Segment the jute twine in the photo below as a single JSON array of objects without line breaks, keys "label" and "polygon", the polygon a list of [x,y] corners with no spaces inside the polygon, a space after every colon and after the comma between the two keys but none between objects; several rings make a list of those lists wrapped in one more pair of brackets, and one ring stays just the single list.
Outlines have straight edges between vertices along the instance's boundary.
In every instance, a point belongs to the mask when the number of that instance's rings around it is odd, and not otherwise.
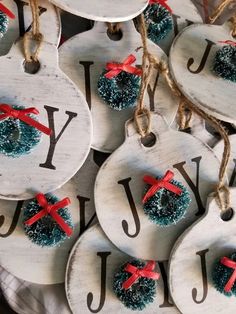
[{"label": "jute twine", "polygon": [[[38,57],[39,53],[43,40],[43,36],[40,32],[39,15],[39,13],[38,0],[30,0],[29,2],[31,10],[32,16],[32,31],[25,33],[23,40],[23,47],[24,51],[25,59],[27,62],[38,61]],[[35,48],[31,50],[31,39],[35,44]]]}]

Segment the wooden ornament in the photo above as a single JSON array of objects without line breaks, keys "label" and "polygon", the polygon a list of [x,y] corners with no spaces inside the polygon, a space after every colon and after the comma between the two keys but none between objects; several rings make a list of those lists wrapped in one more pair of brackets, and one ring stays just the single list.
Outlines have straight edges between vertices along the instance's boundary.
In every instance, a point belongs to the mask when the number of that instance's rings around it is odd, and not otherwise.
[{"label": "wooden ornament", "polygon": [[92,130],[91,119],[87,104],[82,94],[70,80],[59,69],[57,63],[57,50],[55,46],[44,42],[41,49],[39,58],[40,66],[39,71],[35,74],[30,74],[25,72],[24,56],[23,57],[21,42],[12,47],[12,49],[8,55],[0,58],[0,65],[1,73],[5,73],[0,78],[0,103],[4,103],[12,105],[20,105],[26,107],[36,107],[40,113],[38,118],[42,124],[48,126],[53,130],[53,134],[49,137],[43,133],[41,141],[37,146],[29,155],[25,155],[19,158],[13,158],[0,154],[1,171],[0,182],[0,198],[14,200],[19,200],[28,199],[34,197],[37,192],[46,193],[55,190],[65,183],[77,172],[84,162],[89,152],[91,142]]},{"label": "wooden ornament", "polygon": [[[228,298],[224,295],[220,293],[214,288],[211,275],[214,263],[217,259],[232,253],[236,250],[236,241],[235,228],[236,218],[235,213],[230,220],[226,221],[222,220],[220,209],[217,204],[216,199],[211,196],[208,201],[207,210],[206,214],[198,221],[186,230],[177,241],[172,252],[169,267],[169,287],[173,298],[176,305],[182,313],[190,314],[211,313],[220,313],[229,314],[234,312],[235,308],[235,297]],[[231,206],[234,212],[236,205],[236,188],[230,188]]]},{"label": "wooden ornament", "polygon": [[[236,175],[236,134],[234,134],[229,136],[230,146],[231,144],[231,150],[229,163],[227,169],[227,173],[229,180],[229,186],[236,186],[236,181],[235,183]],[[224,148],[224,143],[222,139],[221,141],[216,144],[213,149],[214,151],[214,152],[218,158],[222,158],[222,156]]]},{"label": "wooden ornament", "polygon": [[[74,314],[99,313],[134,313],[138,314],[141,311],[133,311],[128,309],[121,303],[112,290],[113,276],[119,266],[123,263],[129,261],[131,257],[118,250],[106,237],[99,225],[95,225],[86,231],[82,237],[75,244],[68,260],[66,275],[66,292],[68,301],[71,309]],[[157,294],[154,302],[146,307],[141,313],[147,314],[148,313],[152,314],[158,312],[162,314],[175,314],[180,313],[173,305],[169,299],[167,281],[165,270],[166,263],[161,262],[156,265],[156,271],[162,274],[157,283]]]},{"label": "wooden ornament", "polygon": [[168,34],[166,38],[160,41],[158,45],[168,54],[169,54],[169,52],[170,48],[175,36],[183,29],[188,26],[194,23],[202,23],[202,18],[196,7],[191,0],[184,0],[180,1],[172,0],[168,0],[167,2],[173,12],[172,14],[174,26],[172,31]]},{"label": "wooden ornament", "polygon": [[235,122],[236,110],[234,99],[236,83],[222,79],[213,72],[213,65],[216,52],[223,46],[219,41],[229,40],[233,40],[230,28],[231,25],[227,23],[221,26],[211,25],[192,25],[186,28],[178,35],[174,41],[170,51],[170,57],[169,62],[172,75],[176,83],[185,96],[196,105],[215,117],[224,121],[231,122]]},{"label": "wooden ornament", "polygon": [[[12,45],[19,37],[23,37],[26,31],[31,31],[32,15],[31,10],[29,4],[29,0],[4,0],[0,2],[3,4],[13,12],[15,16],[15,19],[10,19],[9,24],[8,30],[4,37],[0,41],[0,56],[5,55],[8,53]],[[60,40],[61,28],[59,12],[51,3],[46,0],[39,0],[40,18],[40,30],[44,36],[45,41],[54,45],[58,46]]]},{"label": "wooden ornament", "polygon": [[[25,234],[23,226],[23,208],[28,203],[21,201],[17,202],[2,200],[0,202],[0,245],[1,249],[0,260],[0,265],[17,277],[27,281],[43,284],[52,284],[64,282],[64,277],[65,267],[68,257],[69,252],[76,239],[90,226],[96,222],[96,218],[95,211],[93,193],[95,178],[99,168],[94,159],[94,153],[92,150],[84,165],[71,180],[66,183],[61,189],[51,193],[61,199],[68,196],[72,202],[68,209],[71,214],[74,225],[74,231],[72,237],[64,242],[58,247],[48,248],[43,248],[32,243]],[[11,257],[14,251],[14,258]]]},{"label": "wooden ornament", "polygon": [[130,20],[141,14],[148,4],[148,0],[132,0],[128,1],[124,0],[116,1],[118,0],[109,1],[111,0],[102,0],[98,1],[94,0],[89,0],[85,2],[81,0],[49,0],[53,3],[60,8],[73,14],[78,15],[84,18],[89,19],[96,21],[111,22],[121,22],[125,21]]},{"label": "wooden ornament", "polygon": [[[137,132],[132,121],[128,122],[126,126],[126,140],[107,160],[101,168],[96,179],[95,192],[95,203],[97,215],[100,223],[107,236],[119,249],[132,256],[139,258],[163,261],[168,259],[170,251],[176,239],[188,226],[206,211],[204,205],[208,194],[213,190],[218,180],[219,162],[211,149],[198,139],[188,134],[170,129],[161,116],[152,113],[151,126],[151,131],[154,135],[156,143],[151,147],[146,147],[142,144],[140,136]],[[174,172],[174,179],[182,183],[189,191],[192,200],[186,214],[185,218],[175,225],[164,228],[152,223],[144,213],[142,199],[145,187],[143,180],[144,175],[150,175],[154,177],[159,175],[163,176],[168,169]]]},{"label": "wooden ornament", "polygon": [[[75,36],[64,43],[59,50],[59,60],[61,69],[67,74],[84,93],[90,108],[92,116],[94,129],[92,147],[100,151],[111,152],[123,143],[124,139],[124,123],[133,116],[133,108],[126,109],[119,112],[109,107],[102,99],[99,95],[97,89],[97,82],[107,62],[113,61],[118,62],[123,62],[130,54],[134,54],[137,59],[136,65],[142,65],[142,49],[138,49],[141,45],[141,40],[140,35],[136,30],[132,21],[131,22],[123,23],[121,27],[122,37],[120,40],[116,41],[110,39],[107,32],[107,27],[105,23],[97,23],[92,30]],[[158,111],[166,118],[169,124],[173,123],[178,107],[178,99],[172,95],[163,77],[158,75],[156,70],[152,76],[145,99],[145,104],[149,107],[151,111]],[[166,56],[163,51],[150,41],[148,41],[148,50],[155,56],[166,61]]]}]

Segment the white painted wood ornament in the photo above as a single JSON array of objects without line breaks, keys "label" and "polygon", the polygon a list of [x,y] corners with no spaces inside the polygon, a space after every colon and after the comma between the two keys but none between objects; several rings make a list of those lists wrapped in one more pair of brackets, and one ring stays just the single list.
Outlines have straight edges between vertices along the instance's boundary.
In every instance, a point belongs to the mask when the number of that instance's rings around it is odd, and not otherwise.
[{"label": "white painted wood ornament", "polygon": [[[109,152],[114,150],[124,142],[124,124],[133,114],[133,108],[129,108],[119,111],[110,108],[99,95],[97,86],[99,78],[108,62],[123,62],[132,53],[136,58],[136,65],[142,65],[142,49],[138,49],[141,45],[141,40],[140,35],[136,30],[132,21],[121,25],[122,38],[117,41],[111,40],[108,35],[107,27],[105,23],[97,23],[92,30],[75,36],[64,43],[59,50],[59,60],[61,69],[68,75],[85,94],[91,111],[94,129],[92,147],[100,151]],[[169,125],[174,121],[178,106],[178,101],[170,92],[164,78],[155,71],[153,71],[153,75],[150,82],[144,102],[149,107],[151,111],[158,111],[165,117]],[[151,53],[166,62],[166,56],[163,51],[150,41],[148,41],[148,48]]]},{"label": "white painted wood ornament", "polygon": [[194,23],[202,23],[202,18],[198,11],[196,7],[191,0],[176,1],[174,0],[169,0],[166,2],[171,9],[172,10],[173,26],[172,30],[168,33],[166,37],[158,42],[158,46],[160,46],[168,55],[172,43],[176,35],[184,28]]},{"label": "white painted wood ornament", "polygon": [[[186,314],[215,313],[222,313],[226,314],[235,312],[235,296],[228,297],[216,290],[215,285],[217,281],[213,281],[213,272],[216,262],[223,257],[227,257],[236,251],[235,221],[236,193],[236,189],[231,187],[230,192],[233,215],[227,215],[229,220],[225,221],[221,219],[221,212],[214,197],[210,196],[208,202],[206,215],[186,230],[177,241],[173,249],[170,261],[168,275],[169,273],[169,286],[171,294],[176,305],[181,312]],[[220,281],[224,282],[223,288],[230,278],[234,270],[229,268],[229,278],[219,278]]]},{"label": "white painted wood ornament", "polygon": [[[184,29],[175,39],[171,48],[169,62],[172,75],[177,85],[186,97],[193,103],[215,117],[224,121],[231,122],[235,121],[236,112],[234,100],[235,90],[235,82],[224,79],[216,74],[213,70],[216,54],[224,45],[218,41],[234,40],[231,34],[231,24],[227,23],[221,26],[211,25],[192,25]],[[234,61],[229,58],[228,64],[232,67]]]},{"label": "white painted wood ornament", "polygon": [[112,287],[114,274],[122,263],[129,261],[132,258],[118,250],[107,238],[99,225],[95,225],[86,231],[74,246],[68,261],[66,275],[66,288],[67,298],[71,309],[74,314],[85,313],[134,313],[154,313],[159,312],[163,314],[176,314],[180,312],[173,306],[168,295],[168,290],[166,274],[166,263],[157,263],[156,270],[161,276],[157,283],[157,290],[155,299],[153,303],[148,305],[142,312],[138,311],[127,309],[119,300],[114,293]]},{"label": "white painted wood ornament", "polygon": [[[231,147],[230,159],[227,168],[227,173],[229,180],[229,186],[236,186],[236,180],[235,182],[236,176],[235,178],[236,174],[236,134],[234,134],[229,136],[229,139]],[[216,144],[213,149],[214,152],[218,158],[221,158],[224,148],[224,144],[222,140]]]},{"label": "white painted wood ornament", "polygon": [[[39,192],[46,193],[55,190],[65,183],[77,172],[84,162],[89,152],[90,148],[92,132],[92,126],[90,114],[85,98],[72,82],[59,70],[57,62],[57,50],[55,46],[44,42],[41,49],[39,58],[40,66],[39,71],[35,74],[26,73],[24,67],[24,57],[22,53],[22,43],[18,42],[12,49],[9,54],[0,59],[0,67],[3,74],[0,79],[0,103],[4,103],[13,106],[34,107],[39,110],[38,120],[45,126],[48,126],[52,131],[52,135],[48,136],[42,133],[41,140],[31,153],[17,158],[10,157],[4,154],[0,154],[1,173],[0,186],[0,198],[14,200],[20,200],[32,198]],[[5,153],[8,148],[8,142],[5,143]],[[20,140],[19,136],[15,135],[17,140]],[[4,119],[0,123],[6,123]],[[3,125],[2,132],[4,132]]]},{"label": "white painted wood ornament", "polygon": [[[29,0],[4,0],[0,2],[15,14],[15,19],[9,19],[9,23],[7,32],[0,40],[0,56],[5,55],[8,53],[12,45],[18,38],[24,36],[25,32],[31,30],[32,19],[32,15],[31,10],[29,4]],[[49,1],[45,0],[39,0],[40,18],[41,25],[40,28],[41,31],[44,35],[44,41],[52,44],[58,46],[60,40],[61,28],[59,12]]]},{"label": "white painted wood ornament", "polygon": [[49,0],[54,4],[64,10],[76,15],[89,19],[96,21],[111,22],[121,22],[125,21],[130,20],[142,13],[142,12],[148,4],[148,0],[131,0],[128,2],[125,0],[116,1],[118,0],[102,0],[98,1],[94,0],[89,0],[85,2],[81,0]]},{"label": "white painted wood ornament", "polygon": [[[72,237],[64,242],[59,246],[55,247],[43,248],[31,242],[24,232],[23,223],[23,209],[28,203],[21,201],[17,202],[2,200],[0,202],[0,243],[1,249],[0,264],[15,276],[24,280],[36,283],[45,284],[52,284],[64,282],[65,266],[72,246],[77,238],[90,226],[96,222],[93,192],[94,192],[94,183],[99,167],[94,160],[94,151],[91,151],[86,161],[81,169],[77,172],[75,176],[58,190],[51,193],[60,199],[68,197],[72,203],[68,207],[74,225]],[[13,251],[15,258],[12,258]]]},{"label": "white painted wood ornament", "polygon": [[[139,258],[163,261],[168,259],[170,251],[177,237],[206,210],[204,206],[208,194],[213,190],[218,180],[219,162],[211,149],[198,139],[188,134],[170,129],[161,116],[152,113],[151,120],[151,131],[154,135],[156,142],[152,147],[146,147],[142,144],[140,136],[137,132],[133,122],[129,121],[126,126],[126,140],[107,160],[101,168],[96,179],[95,192],[95,203],[97,215],[100,223],[107,236],[119,249],[132,256]],[[145,187],[143,176],[148,175],[153,177],[164,176],[167,170],[173,171],[175,180],[181,183],[190,193],[191,201],[184,218],[174,225],[163,227],[152,222],[144,212],[142,201]]]}]

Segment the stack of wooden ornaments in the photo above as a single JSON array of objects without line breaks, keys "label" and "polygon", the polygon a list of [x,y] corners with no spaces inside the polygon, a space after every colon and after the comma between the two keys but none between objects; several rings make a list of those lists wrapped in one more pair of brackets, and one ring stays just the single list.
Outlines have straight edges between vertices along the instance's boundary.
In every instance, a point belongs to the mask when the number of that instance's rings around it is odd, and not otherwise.
[{"label": "stack of wooden ornaments", "polygon": [[[53,309],[22,309],[12,302],[12,292],[0,272],[0,285],[7,300],[17,313],[72,313],[76,314],[95,313],[168,313],[199,314],[232,313],[236,307],[236,232],[236,190],[235,185],[236,167],[236,1],[216,1],[166,0],[87,0],[0,0],[0,233],[0,266],[21,281],[28,282],[28,290],[51,288],[50,297],[55,299]],[[69,307],[61,310],[58,289],[65,292]],[[231,283],[230,289],[226,289],[229,279]],[[126,283],[132,276],[133,282]]]}]

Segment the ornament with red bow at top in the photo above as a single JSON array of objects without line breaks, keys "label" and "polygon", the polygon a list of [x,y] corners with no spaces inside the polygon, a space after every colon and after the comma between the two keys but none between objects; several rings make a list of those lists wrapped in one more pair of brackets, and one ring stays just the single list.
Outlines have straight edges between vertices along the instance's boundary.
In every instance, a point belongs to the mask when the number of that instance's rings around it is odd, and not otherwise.
[{"label": "ornament with red bow at top", "polygon": [[1,2],[0,5],[0,39],[4,36],[7,31],[9,23],[9,18],[14,19],[15,17],[13,13],[4,5]]},{"label": "ornament with red bow at top", "polygon": [[183,218],[189,205],[191,200],[189,191],[179,182],[173,179],[174,175],[172,171],[168,170],[163,177],[154,178],[148,175],[144,176],[143,180],[147,185],[143,199],[143,205],[144,211],[151,221],[161,226],[168,226],[176,223]]},{"label": "ornament with red bow at top", "polygon": [[116,110],[120,110],[134,106],[138,97],[141,79],[141,75],[142,71],[138,68],[133,65],[136,60],[135,56],[131,54],[121,63],[111,62],[107,63],[105,72],[104,70],[101,75],[98,82],[98,92],[100,96],[111,108]]},{"label": "ornament with red bow at top", "polygon": [[167,5],[167,0],[150,0],[149,3],[148,7],[145,9],[144,13],[145,23],[146,21],[147,32],[148,38],[154,42],[156,44],[158,44],[161,40],[165,38],[173,28],[172,10],[168,4]]}]

